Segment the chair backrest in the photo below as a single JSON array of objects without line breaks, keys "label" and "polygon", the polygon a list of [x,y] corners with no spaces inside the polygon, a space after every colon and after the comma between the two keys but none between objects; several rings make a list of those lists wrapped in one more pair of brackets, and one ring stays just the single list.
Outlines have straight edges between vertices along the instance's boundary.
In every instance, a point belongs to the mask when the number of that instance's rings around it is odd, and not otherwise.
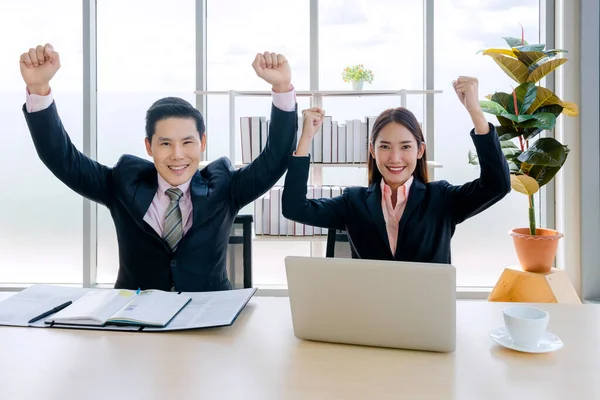
[{"label": "chair backrest", "polygon": [[237,215],[234,221],[229,239],[227,259],[227,270],[230,281],[234,289],[247,288],[252,288],[252,247],[251,232],[253,220],[253,215]]},{"label": "chair backrest", "polygon": [[326,251],[326,257],[333,258],[358,258],[353,249],[346,231],[344,230],[328,229]]}]

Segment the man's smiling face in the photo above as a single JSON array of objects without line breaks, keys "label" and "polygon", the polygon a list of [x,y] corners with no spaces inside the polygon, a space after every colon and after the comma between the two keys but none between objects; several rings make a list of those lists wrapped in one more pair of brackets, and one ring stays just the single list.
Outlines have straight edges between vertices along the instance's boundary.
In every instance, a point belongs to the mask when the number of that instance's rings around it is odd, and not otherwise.
[{"label": "man's smiling face", "polygon": [[146,148],[148,155],[152,157],[156,168],[159,174],[173,187],[178,186],[190,180],[197,170],[200,161],[201,155],[205,148],[206,144],[206,135],[202,135],[202,140],[197,130],[196,121],[192,118],[186,118],[170,117],[157,122],[155,126],[155,130],[151,140],[145,139]]}]

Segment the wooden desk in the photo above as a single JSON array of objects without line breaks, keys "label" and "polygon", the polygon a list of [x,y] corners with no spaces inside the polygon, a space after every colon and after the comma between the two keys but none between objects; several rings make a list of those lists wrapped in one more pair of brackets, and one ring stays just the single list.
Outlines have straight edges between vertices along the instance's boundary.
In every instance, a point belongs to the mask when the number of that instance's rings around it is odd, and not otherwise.
[{"label": "wooden desk", "polygon": [[566,346],[553,354],[523,354],[499,347],[488,336],[488,331],[502,325],[502,308],[507,304],[478,301],[459,301],[457,311],[457,349],[455,353],[442,354],[301,341],[293,336],[288,298],[254,297],[232,327],[208,330],[165,333],[136,333],[0,327],[0,399],[241,399],[458,399],[462,400],[501,399],[600,399],[600,305],[537,304],[550,312],[549,330],[562,338]]}]

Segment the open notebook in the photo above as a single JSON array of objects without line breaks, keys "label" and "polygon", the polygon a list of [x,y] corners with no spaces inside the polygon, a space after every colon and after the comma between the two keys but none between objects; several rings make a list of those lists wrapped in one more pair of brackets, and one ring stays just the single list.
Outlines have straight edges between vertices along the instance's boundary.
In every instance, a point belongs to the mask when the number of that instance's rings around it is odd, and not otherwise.
[{"label": "open notebook", "polygon": [[82,325],[91,326],[103,326],[108,324],[125,325],[136,325],[154,327],[164,327],[190,302],[191,297],[175,293],[156,290],[148,290],[139,292],[128,290],[115,289],[111,290],[98,290],[88,292],[64,309],[44,320],[46,324]]}]

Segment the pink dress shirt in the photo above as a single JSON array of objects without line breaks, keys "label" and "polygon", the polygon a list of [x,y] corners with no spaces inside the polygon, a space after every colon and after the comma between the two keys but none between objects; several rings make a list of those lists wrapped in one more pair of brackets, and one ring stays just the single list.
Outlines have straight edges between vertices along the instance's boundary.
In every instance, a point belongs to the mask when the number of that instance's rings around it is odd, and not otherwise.
[{"label": "pink dress shirt", "polygon": [[[143,219],[162,237],[164,228],[164,219],[170,200],[165,191],[171,187],[164,179],[161,175],[157,173],[158,184],[158,188],[152,202]],[[177,187],[182,190],[183,194],[179,204],[182,215],[183,230],[184,234],[192,227],[192,212],[193,206],[191,201],[190,188],[191,180]],[[296,95],[295,90],[292,86],[292,91],[285,93],[278,93],[272,92],[273,105],[283,111],[290,112],[294,111],[296,106]],[[51,91],[47,96],[41,96],[34,94],[30,94],[27,90],[26,99],[26,106],[27,112],[31,113],[44,110],[52,104],[53,100]]]},{"label": "pink dress shirt", "polygon": [[409,193],[410,187],[414,179],[412,175],[405,183],[397,189],[397,199],[395,207],[392,204],[392,189],[385,183],[384,179],[381,179],[381,184],[382,202],[381,204],[390,246],[391,252],[395,256],[399,227],[399,223],[404,210]]},{"label": "pink dress shirt", "polygon": [[[171,200],[165,193],[171,186],[161,175],[157,173],[158,183],[158,189],[143,219],[162,237],[164,230],[164,221],[167,209]],[[184,235],[192,226],[192,202],[189,188],[191,180],[188,181],[176,187],[182,191],[183,195],[179,201],[180,210],[182,216],[183,231]]]}]

